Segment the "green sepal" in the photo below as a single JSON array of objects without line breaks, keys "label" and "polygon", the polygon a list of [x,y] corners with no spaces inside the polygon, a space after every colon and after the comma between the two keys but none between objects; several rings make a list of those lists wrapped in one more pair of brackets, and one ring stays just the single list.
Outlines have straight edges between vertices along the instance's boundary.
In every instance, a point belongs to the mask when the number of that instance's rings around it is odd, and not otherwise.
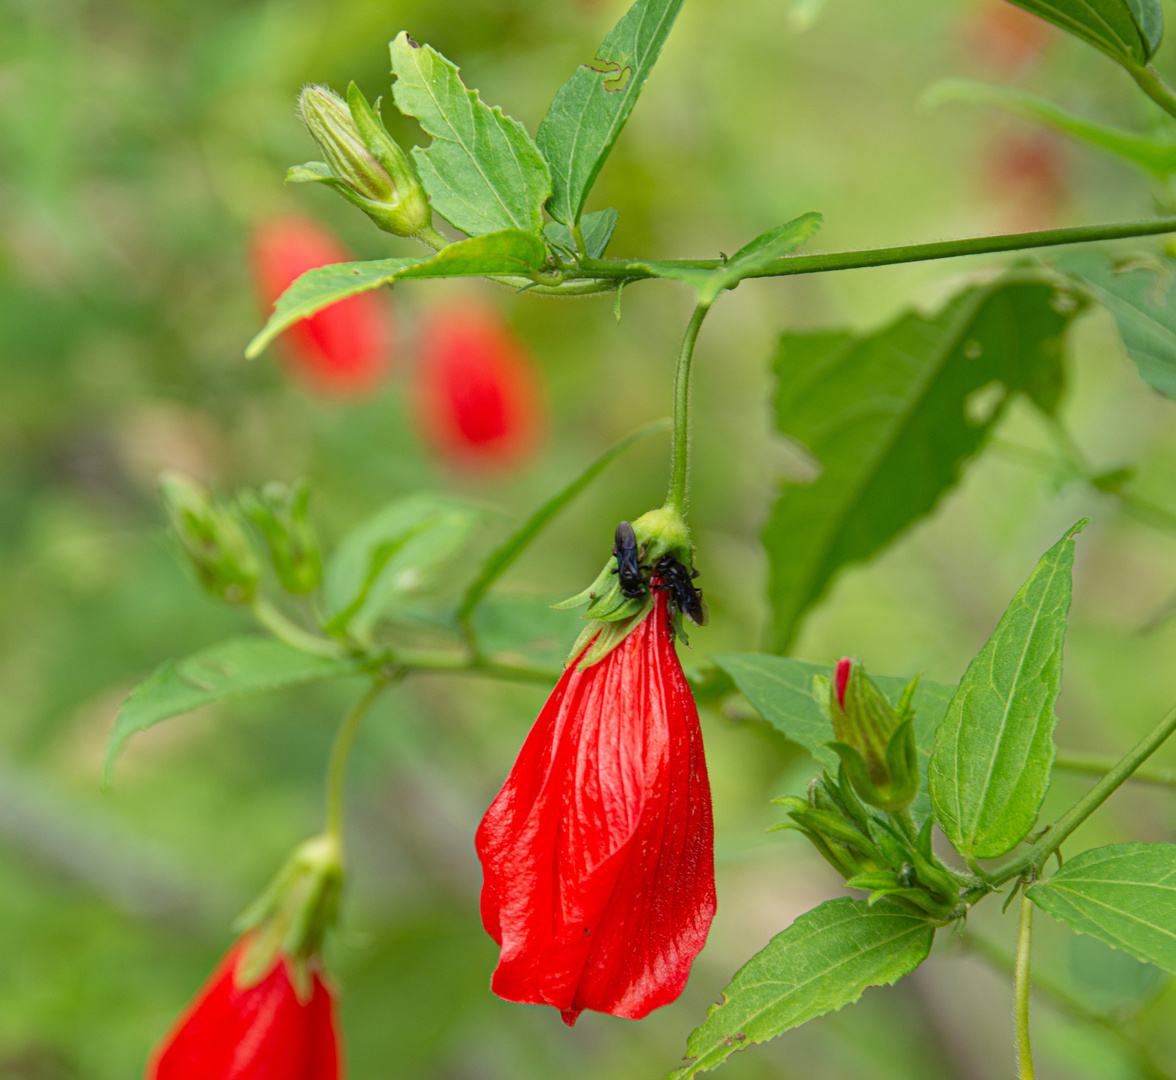
[{"label": "green sepal", "polygon": [[587,649],[577,666],[578,671],[583,671],[601,661],[619,646],[653,610],[653,602],[649,599],[644,610],[618,621],[603,622],[593,621],[583,630],[570,651],[567,663],[571,664],[583,649]]},{"label": "green sepal", "polygon": [[896,902],[904,902],[903,906],[912,905],[919,913],[938,921],[947,921],[953,916],[956,905],[939,902],[924,890],[917,887],[903,884],[900,875],[892,871],[879,871],[859,875],[846,881],[846,886],[870,892],[868,903],[872,906],[879,900],[886,899]]},{"label": "green sepal", "polygon": [[308,519],[309,487],[303,479],[289,487],[279,483],[266,484],[259,495],[247,489],[238,495],[238,504],[264,537],[278,579],[287,592],[296,595],[307,595],[317,588],[322,578],[322,561],[318,538]]}]

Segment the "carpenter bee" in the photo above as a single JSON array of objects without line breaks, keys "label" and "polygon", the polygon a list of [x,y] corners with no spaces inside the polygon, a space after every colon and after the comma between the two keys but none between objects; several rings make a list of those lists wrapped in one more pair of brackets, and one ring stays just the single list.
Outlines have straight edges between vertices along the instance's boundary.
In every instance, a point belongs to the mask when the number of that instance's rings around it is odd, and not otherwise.
[{"label": "carpenter bee", "polygon": [[695,625],[705,626],[709,620],[709,614],[701,590],[694,586],[693,581],[700,575],[693,568],[688,569],[672,556],[667,555],[660,560],[654,569],[654,574],[662,581],[658,587],[670,593],[671,602],[678,612],[688,617]]},{"label": "carpenter bee", "polygon": [[622,594],[626,599],[640,599],[646,595],[647,587],[640,563],[640,555],[635,532],[632,525],[626,521],[622,521],[617,526],[612,554],[616,557],[617,565],[611,572],[619,575],[619,581]]}]

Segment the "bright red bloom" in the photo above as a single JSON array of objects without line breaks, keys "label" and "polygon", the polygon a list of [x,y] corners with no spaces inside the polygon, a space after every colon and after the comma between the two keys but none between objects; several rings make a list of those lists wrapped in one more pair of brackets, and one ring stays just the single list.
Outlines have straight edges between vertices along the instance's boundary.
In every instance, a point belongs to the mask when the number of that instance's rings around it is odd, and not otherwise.
[{"label": "bright red bloom", "polygon": [[[317,392],[335,396],[361,396],[377,388],[386,378],[392,354],[392,325],[388,307],[373,293],[364,293],[341,300],[294,324],[281,335],[295,374]],[[251,245],[254,274],[261,300],[268,308],[303,272],[327,265],[350,261],[353,257],[326,227],[306,219],[287,217],[268,222],[253,233]]]},{"label": "bright red bloom", "polygon": [[290,976],[289,961],[280,955],[271,970],[253,986],[238,986],[235,973],[244,951],[244,938],[227,954],[210,979],[156,1051],[147,1069],[146,1080],[339,1080],[340,1058],[332,994],[317,971],[312,973],[309,1001],[300,1001]]},{"label": "bright red bloom", "polygon": [[484,874],[481,908],[484,927],[502,948],[491,989],[509,1001],[554,1005],[570,1026],[585,1008],[636,1020],[678,998],[686,983],[692,962],[704,945],[715,908],[712,810],[698,713],[673,645],[665,592],[658,591],[652,612],[613,652],[583,672],[570,664],[541,711],[504,786],[481,823],[475,839]]},{"label": "bright red bloom", "polygon": [[431,313],[422,330],[418,385],[419,414],[426,438],[441,455],[458,465],[503,467],[517,464],[534,447],[540,426],[538,380],[528,356],[493,308],[467,301],[442,307]]}]

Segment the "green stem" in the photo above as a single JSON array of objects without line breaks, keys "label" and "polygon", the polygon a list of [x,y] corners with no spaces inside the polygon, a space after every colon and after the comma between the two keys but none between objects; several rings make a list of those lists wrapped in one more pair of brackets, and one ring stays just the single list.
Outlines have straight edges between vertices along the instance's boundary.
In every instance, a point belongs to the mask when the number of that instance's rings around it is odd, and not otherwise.
[{"label": "green stem", "polygon": [[426,225],[413,236],[418,240],[436,252],[439,252],[451,242],[430,224]]},{"label": "green stem", "polygon": [[275,637],[287,644],[304,652],[332,658],[342,658],[348,655],[342,646],[303,629],[294,624],[265,598],[258,595],[251,605],[251,611],[260,624]]},{"label": "green stem", "polygon": [[[1066,752],[1059,751],[1054,763],[1054,768],[1085,775],[1104,776],[1115,767],[1115,760],[1097,755]],[[1168,769],[1138,769],[1129,779],[1133,782],[1171,788],[1176,788],[1176,770]]]},{"label": "green stem", "polygon": [[1021,876],[1031,869],[1040,867],[1090,815],[1102,805],[1176,730],[1176,708],[1173,708],[1154,729],[1127,754],[1080,800],[1061,818],[1046,830],[1045,834],[1021,857],[989,879],[990,884],[998,886]]},{"label": "green stem", "polygon": [[[1073,227],[882,248],[784,257],[753,273],[749,277],[773,277],[875,267],[966,256],[1007,252],[1073,244],[1176,233],[1176,216],[1151,220]],[[604,278],[638,280],[661,276],[643,262],[622,260],[583,260],[579,272],[570,273],[569,278]],[[662,265],[717,270],[722,264],[720,260],[681,260],[675,262],[663,261]]]},{"label": "green stem", "polygon": [[1034,1080],[1035,1075],[1032,1057],[1029,1017],[1030,995],[1030,983],[1033,906],[1026,893],[1022,895],[1015,972],[1015,1002],[1016,1034],[1020,1080]]},{"label": "green stem", "polygon": [[325,834],[333,839],[341,846],[341,840],[345,784],[348,759],[357,734],[367,713],[377,697],[388,684],[388,680],[378,677],[345,717],[338,731],[332,748],[327,771],[326,794],[326,817]]},{"label": "green stem", "polygon": [[679,517],[685,518],[688,483],[690,434],[689,411],[692,361],[695,345],[703,322],[711,305],[700,303],[696,308],[687,327],[680,353],[675,377],[671,480],[666,506],[676,511]]},{"label": "green stem", "polygon": [[1151,65],[1129,70],[1136,82],[1147,95],[1171,116],[1176,117],[1176,92],[1166,84]]}]

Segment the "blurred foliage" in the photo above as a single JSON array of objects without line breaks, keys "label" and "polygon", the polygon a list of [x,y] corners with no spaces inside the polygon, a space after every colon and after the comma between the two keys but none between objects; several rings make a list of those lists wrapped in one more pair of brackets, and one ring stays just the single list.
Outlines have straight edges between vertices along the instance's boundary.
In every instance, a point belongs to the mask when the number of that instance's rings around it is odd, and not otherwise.
[{"label": "blurred foliage", "polygon": [[[280,212],[318,216],[364,259],[410,254],[327,191],[282,188],[285,167],[314,153],[293,112],[298,88],[310,80],[387,95],[388,41],[403,28],[458,61],[464,78],[534,130],[552,94],[624,8],[611,0],[467,0],[458,19],[444,0],[7,0],[0,9],[0,751],[0,1075],[37,1080],[120,1080],[137,1075],[149,1049],[230,941],[229,919],[318,821],[322,759],[353,686],[327,686],[212,709],[153,730],[129,748],[113,792],[98,789],[103,743],[121,697],[156,664],[248,628],[189,581],[164,539],[155,477],[176,467],[221,490],[309,476],[315,522],[332,539],[397,495],[444,489],[499,505],[511,516],[485,530],[486,548],[619,436],[666,411],[685,298],[658,282],[626,291],[618,327],[609,297],[561,304],[476,286],[505,313],[538,362],[551,419],[545,452],[510,474],[457,474],[424,451],[410,402],[417,324],[442,295],[475,286],[423,283],[396,287],[396,371],[386,390],[358,405],[319,400],[290,381],[277,353],[246,364],[241,350],[263,319],[246,267],[249,231]],[[1146,180],[1091,150],[1050,143],[1034,158],[1016,149],[1034,131],[1016,119],[918,104],[927,85],[956,74],[1007,82],[1118,126],[1146,128],[1155,118],[1114,64],[1079,43],[1048,36],[1030,61],[1001,69],[974,0],[828,0],[827,5],[691,0],[588,208],[618,208],[615,255],[710,256],[809,209],[824,212],[829,249],[1146,215],[1152,206]],[[799,842],[762,833],[774,819],[769,797],[801,791],[811,763],[779,734],[735,709],[704,712],[718,833],[720,915],[684,998],[640,1025],[589,1015],[570,1033],[552,1012],[498,1002],[486,989],[495,949],[478,924],[473,832],[542,700],[542,691],[422,676],[387,696],[363,734],[354,770],[350,828],[354,873],[334,954],[354,1078],[623,1078],[664,1073],[740,961],[840,883]],[[1160,619],[1176,586],[1176,539],[1025,456],[992,452],[926,520],[868,564],[841,575],[797,639],[796,655],[825,662],[851,652],[879,671],[955,681],[1042,550],[1082,513],[1095,518],[1079,554],[1058,739],[1069,748],[1114,753],[1145,732],[1176,694],[1176,624]],[[707,323],[697,363],[693,510],[712,626],[694,636],[687,660],[762,643],[766,570],[758,539],[777,482],[807,464],[769,431],[770,356],[776,334],[842,327],[869,332],[914,302],[927,311],[986,265],[973,260],[743,285]],[[727,1065],[730,1078],[1005,1077],[1011,992],[949,946],[912,980]],[[1139,381],[1104,314],[1078,324],[1061,416],[1099,467],[1138,466],[1138,495],[1172,509],[1176,438],[1172,407]],[[581,589],[607,555],[615,523],[661,501],[666,446],[653,439],[616,464],[508,574],[509,586],[559,596]],[[1040,965],[1103,1007],[1111,991],[1172,1052],[1174,998],[1130,968],[1099,981],[1070,933],[1043,920]],[[1058,1019],[1063,1034],[1043,1040],[1042,1076],[1136,1076],[1106,1035]],[[1171,794],[1138,788],[1120,793],[1082,839],[1173,839]],[[1050,433],[1019,401],[999,421],[998,440],[1049,455]],[[1044,813],[1062,808],[1089,781],[1058,775]],[[984,914],[984,930],[1008,942],[1012,927]],[[402,121],[397,138],[424,139]]]}]

